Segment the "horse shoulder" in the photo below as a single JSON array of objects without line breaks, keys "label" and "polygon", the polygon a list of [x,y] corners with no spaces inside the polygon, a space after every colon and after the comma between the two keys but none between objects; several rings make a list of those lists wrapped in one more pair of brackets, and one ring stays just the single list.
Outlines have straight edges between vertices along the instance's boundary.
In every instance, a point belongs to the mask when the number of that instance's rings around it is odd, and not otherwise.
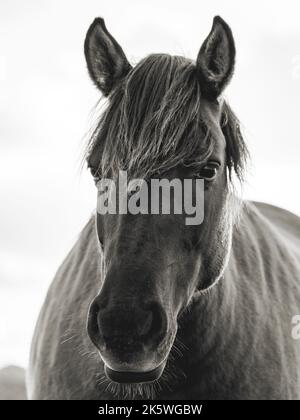
[{"label": "horse shoulder", "polygon": [[276,380],[280,384],[278,398],[300,398],[299,388],[300,382],[300,347],[298,342],[292,339],[292,318],[300,311],[300,259],[299,248],[300,218],[284,210],[261,203],[249,203],[245,204],[233,236],[232,255],[229,264],[227,275],[231,277],[236,287],[236,309],[235,318],[239,320],[236,326],[242,343],[241,348],[241,355],[247,350],[250,366],[244,359],[245,371],[251,372],[251,367],[256,366],[255,374],[257,378],[255,385],[259,392],[259,383],[269,385],[271,391]]},{"label": "horse shoulder", "polygon": [[[29,397],[33,399],[62,399],[83,398],[82,389],[94,388],[94,384],[89,383],[94,376],[88,376],[89,368],[93,368],[93,362],[91,357],[95,352],[86,333],[86,320],[89,303],[97,293],[97,288],[99,284],[100,268],[99,254],[97,250],[94,222],[94,218],[92,218],[81,233],[76,243],[60,267],[50,287],[40,313],[33,339],[30,358],[30,362],[27,383]],[[77,389],[81,389],[81,394],[77,394]]]},{"label": "horse shoulder", "polygon": [[300,248],[300,217],[296,215],[285,209],[280,208],[276,206],[261,202],[253,202],[253,205],[279,230],[285,235],[289,238],[296,243],[297,247]]}]

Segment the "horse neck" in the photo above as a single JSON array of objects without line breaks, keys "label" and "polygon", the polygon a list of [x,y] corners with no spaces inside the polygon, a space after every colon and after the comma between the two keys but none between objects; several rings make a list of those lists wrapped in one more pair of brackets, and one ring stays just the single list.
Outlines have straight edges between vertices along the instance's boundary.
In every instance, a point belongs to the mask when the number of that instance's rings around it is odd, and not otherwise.
[{"label": "horse neck", "polygon": [[236,291],[235,284],[226,272],[218,283],[205,293],[199,293],[193,300],[188,311],[183,317],[182,324],[180,329],[179,338],[187,348],[190,356],[191,363],[197,363],[208,360],[207,356],[215,358],[216,354],[222,353],[234,332],[235,318],[235,309]]}]

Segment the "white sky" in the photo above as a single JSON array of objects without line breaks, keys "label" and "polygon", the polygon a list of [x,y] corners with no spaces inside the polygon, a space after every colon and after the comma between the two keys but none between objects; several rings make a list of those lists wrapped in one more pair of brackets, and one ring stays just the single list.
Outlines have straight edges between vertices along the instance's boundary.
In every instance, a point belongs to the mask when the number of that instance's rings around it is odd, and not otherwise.
[{"label": "white sky", "polygon": [[152,52],[167,52],[195,58],[202,42],[209,32],[214,14],[219,14],[231,25],[237,44],[237,63],[235,76],[227,92],[227,98],[243,123],[245,136],[252,153],[252,164],[245,190],[245,197],[271,202],[300,214],[299,183],[299,160],[300,140],[298,132],[300,91],[300,1],[226,1],[133,0],[127,1],[97,0],[80,1],[36,0],[1,0],[0,7],[0,284],[0,366],[9,363],[26,365],[32,329],[46,290],[58,266],[67,253],[95,206],[95,193],[93,183],[86,172],[80,173],[79,166],[92,109],[100,95],[88,79],[83,52],[83,41],[89,25],[96,16],[104,17],[109,30],[121,44],[129,59],[135,61]]}]

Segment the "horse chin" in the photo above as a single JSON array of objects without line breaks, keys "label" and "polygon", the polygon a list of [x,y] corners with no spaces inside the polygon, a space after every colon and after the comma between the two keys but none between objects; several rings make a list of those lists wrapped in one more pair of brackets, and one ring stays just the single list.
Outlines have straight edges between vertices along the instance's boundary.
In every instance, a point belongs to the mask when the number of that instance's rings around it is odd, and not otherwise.
[{"label": "horse chin", "polygon": [[143,372],[127,371],[120,371],[114,370],[109,367],[105,364],[104,370],[106,375],[109,380],[116,383],[125,384],[137,384],[150,383],[155,381],[159,379],[163,372],[167,361],[163,361],[159,366],[152,370]]}]

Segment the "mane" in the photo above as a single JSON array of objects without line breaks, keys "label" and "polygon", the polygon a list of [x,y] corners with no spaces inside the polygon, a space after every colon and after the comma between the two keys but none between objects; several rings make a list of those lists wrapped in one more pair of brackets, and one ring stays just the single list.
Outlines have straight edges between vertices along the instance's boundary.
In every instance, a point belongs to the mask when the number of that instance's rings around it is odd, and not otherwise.
[{"label": "mane", "polygon": [[[201,118],[201,91],[196,69],[194,63],[186,58],[164,54],[152,54],[140,62],[131,71],[125,80],[111,94],[107,107],[101,116],[92,134],[88,145],[87,154],[88,165],[93,168],[94,174],[100,177],[106,177],[110,171],[126,170],[130,177],[141,177],[158,176],[180,164],[188,166],[198,167],[209,158],[214,148],[214,141],[209,132],[209,128]],[[247,153],[247,149],[241,134],[239,122],[226,102],[224,103],[221,123],[227,144],[227,167],[230,180],[233,171],[237,174],[238,178],[242,180]]]}]

